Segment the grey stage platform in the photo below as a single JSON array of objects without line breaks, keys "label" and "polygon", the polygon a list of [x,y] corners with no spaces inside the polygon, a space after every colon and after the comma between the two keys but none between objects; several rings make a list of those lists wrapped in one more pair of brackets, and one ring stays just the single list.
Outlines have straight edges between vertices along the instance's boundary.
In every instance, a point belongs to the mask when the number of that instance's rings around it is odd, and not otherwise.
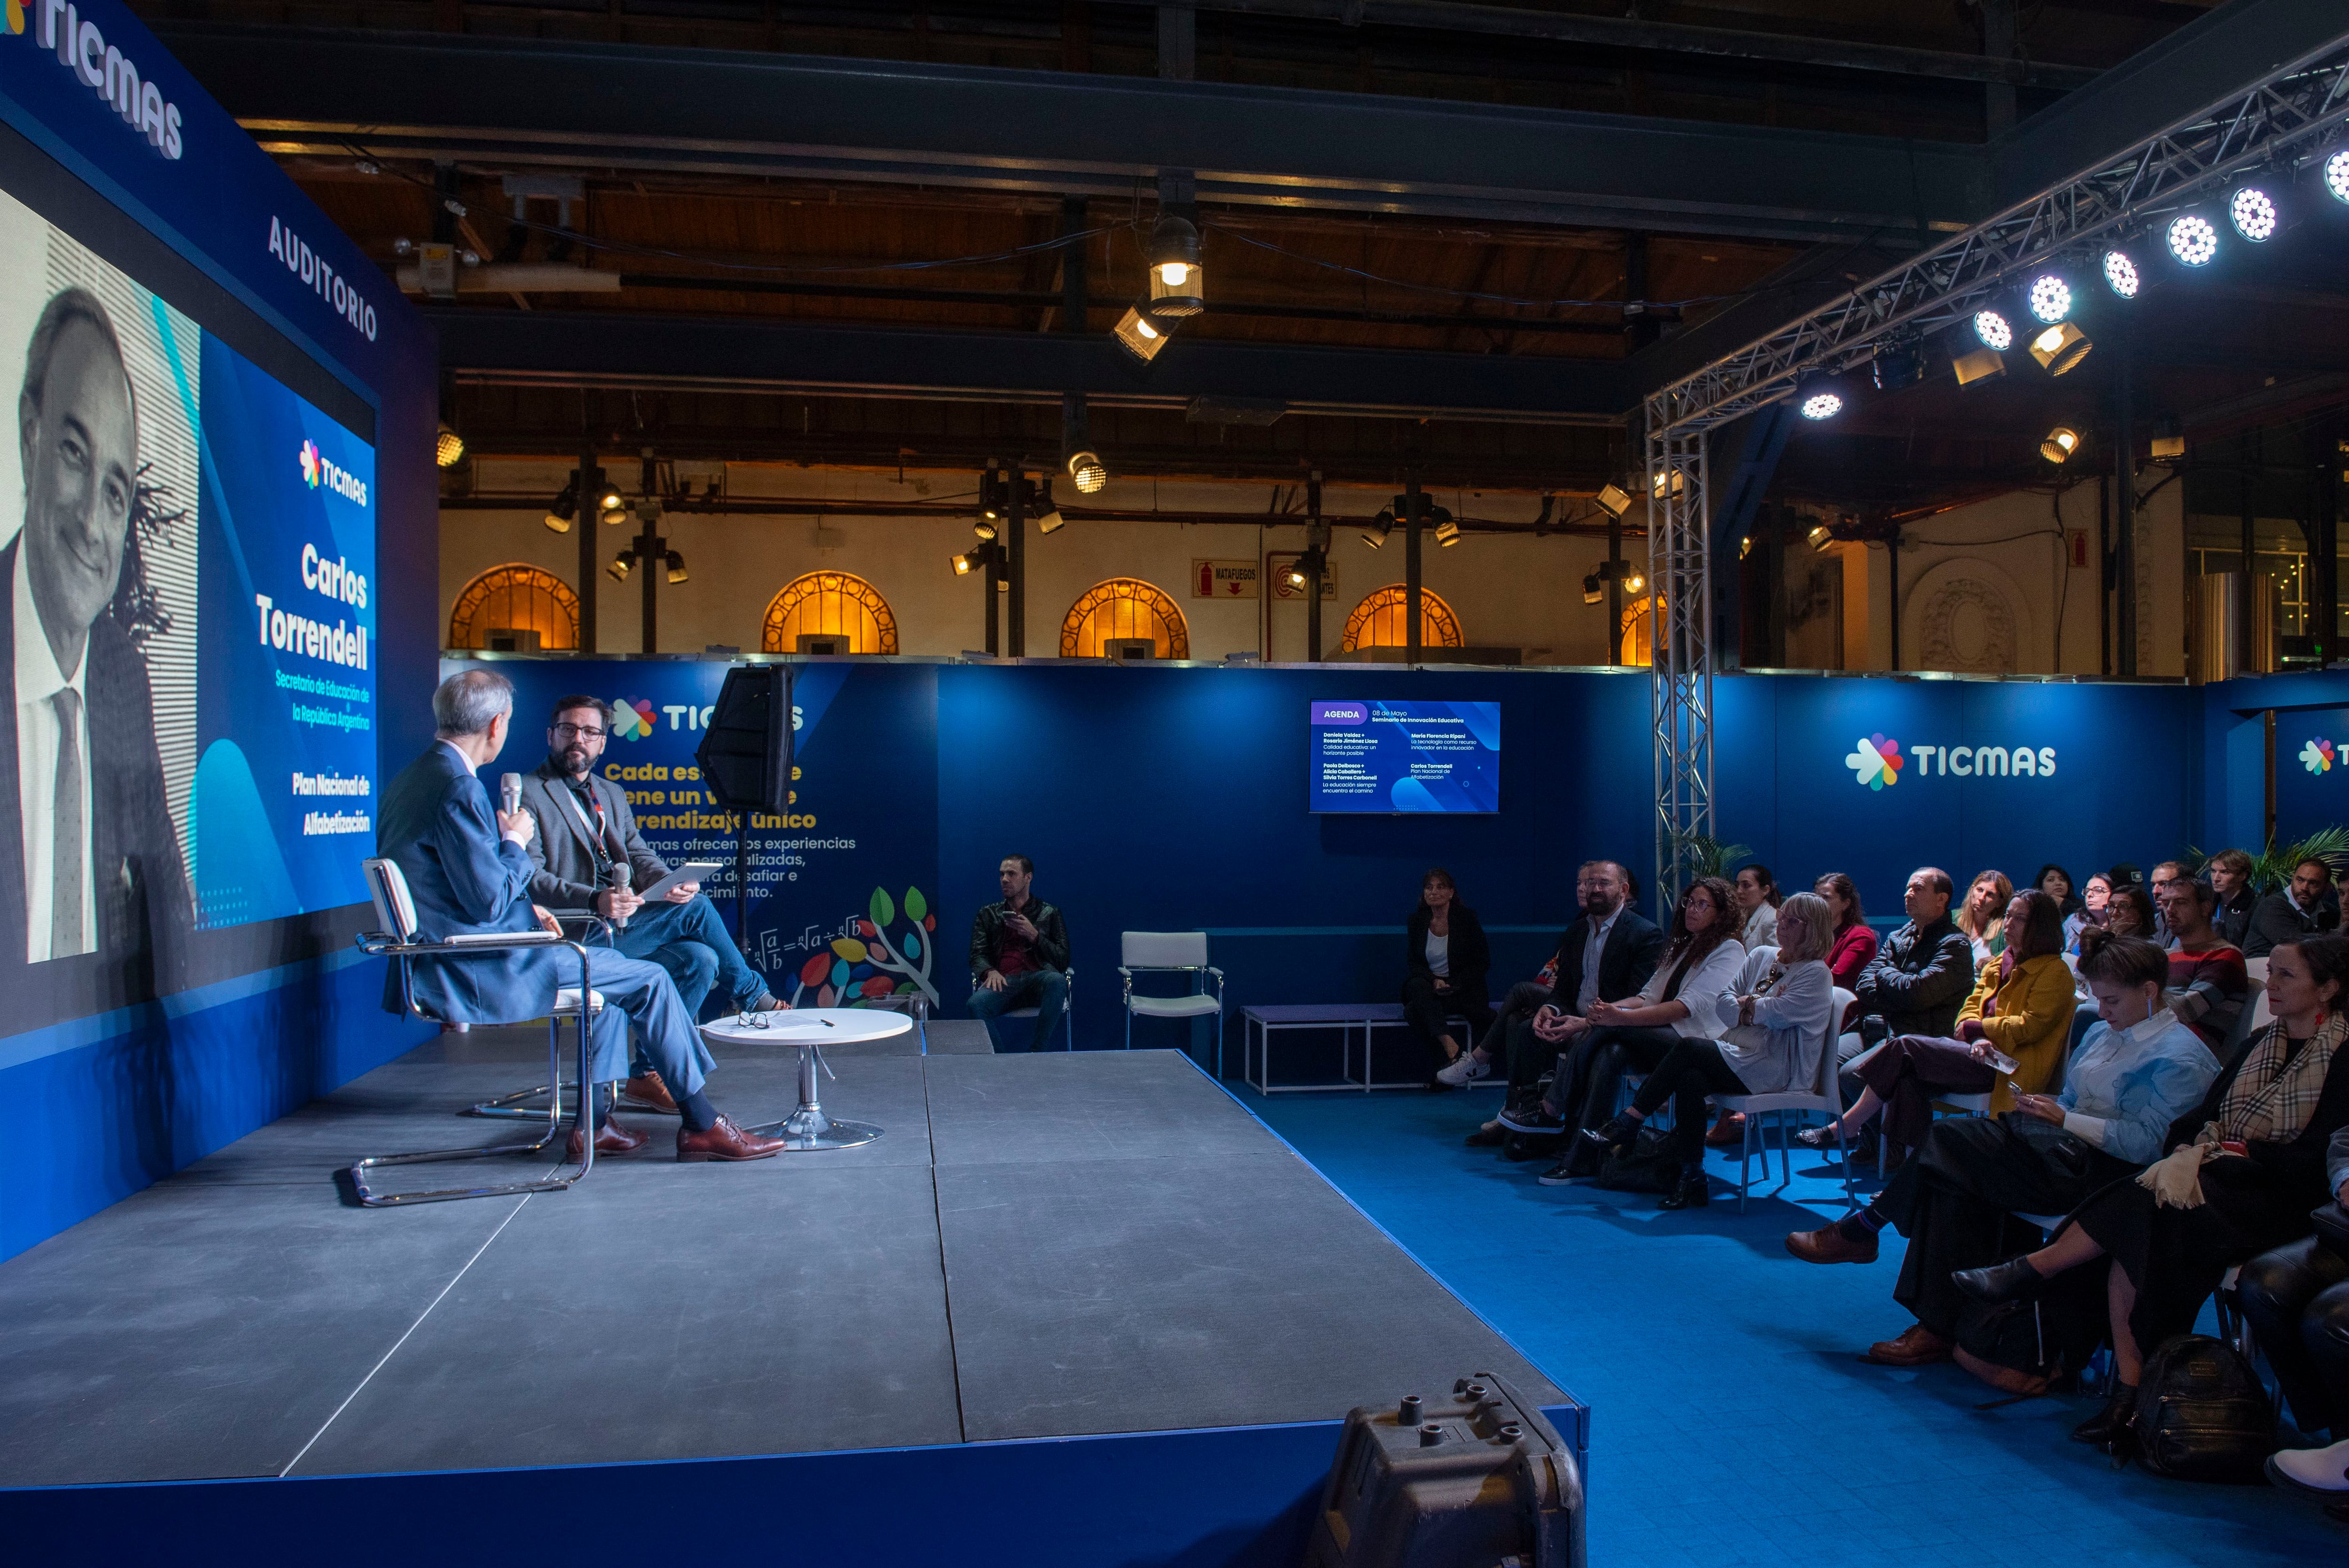
[{"label": "grey stage platform", "polygon": [[[1558,1392],[1183,1056],[1164,1050],[992,1057],[978,1025],[938,1024],[924,1057],[909,1037],[837,1056],[826,1108],[888,1129],[873,1145],[732,1168],[666,1159],[672,1119],[636,1118],[657,1141],[566,1192],[369,1212],[340,1206],[328,1173],[357,1154],[492,1140],[494,1128],[448,1112],[543,1070],[543,1033],[502,1030],[431,1043],[0,1267],[0,1485],[548,1465],[914,1445],[1317,1419],[1489,1367],[1547,1404]],[[747,1052],[722,1060],[712,1097],[746,1124],[781,1117],[794,1099],[786,1054]]]}]

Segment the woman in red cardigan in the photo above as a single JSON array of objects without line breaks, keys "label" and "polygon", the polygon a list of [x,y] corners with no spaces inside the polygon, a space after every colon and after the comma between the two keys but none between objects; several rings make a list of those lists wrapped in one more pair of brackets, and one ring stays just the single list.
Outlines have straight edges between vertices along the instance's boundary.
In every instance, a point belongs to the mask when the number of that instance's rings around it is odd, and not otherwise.
[{"label": "woman in red cardigan", "polygon": [[1855,991],[1857,976],[1877,954],[1879,940],[1864,917],[1860,898],[1851,879],[1843,872],[1828,872],[1816,879],[1814,891],[1826,902],[1835,918],[1835,938],[1826,960],[1837,987]]}]

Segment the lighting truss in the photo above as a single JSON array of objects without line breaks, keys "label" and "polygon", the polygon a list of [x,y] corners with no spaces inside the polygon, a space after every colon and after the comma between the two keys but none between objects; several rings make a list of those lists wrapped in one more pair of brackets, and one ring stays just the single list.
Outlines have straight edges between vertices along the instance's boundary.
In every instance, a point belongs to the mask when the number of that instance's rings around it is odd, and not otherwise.
[{"label": "lighting truss", "polygon": [[1706,434],[1702,428],[1650,433],[1647,473],[1675,481],[1647,486],[1652,721],[1657,810],[1653,892],[1665,919],[1678,892],[1692,838],[1713,831],[1713,683],[1710,615]]},{"label": "lighting truss", "polygon": [[2032,197],[1650,397],[1646,411],[1651,430],[1714,427],[1792,394],[1798,378],[1814,370],[1838,374],[1872,359],[1875,343],[1894,330],[1930,332],[1968,319],[2018,273],[2100,241],[2116,242],[2149,221],[2222,192],[2236,177],[2272,161],[2310,157],[2349,116],[2349,38],[2338,38],[2064,182]]}]

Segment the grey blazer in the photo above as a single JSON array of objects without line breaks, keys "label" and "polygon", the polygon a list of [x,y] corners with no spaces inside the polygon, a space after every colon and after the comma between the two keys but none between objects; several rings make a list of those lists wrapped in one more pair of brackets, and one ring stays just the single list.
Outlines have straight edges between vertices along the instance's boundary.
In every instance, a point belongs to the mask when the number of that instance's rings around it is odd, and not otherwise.
[{"label": "grey blazer", "polygon": [[[603,887],[596,875],[592,842],[566,779],[551,763],[545,762],[523,777],[523,806],[535,819],[537,830],[527,849],[533,866],[529,892],[535,903],[557,910],[587,909]],[[590,771],[586,787],[605,806],[607,857],[625,861],[632,869],[632,887],[641,891],[669,872],[670,867],[643,841],[623,788]]]}]

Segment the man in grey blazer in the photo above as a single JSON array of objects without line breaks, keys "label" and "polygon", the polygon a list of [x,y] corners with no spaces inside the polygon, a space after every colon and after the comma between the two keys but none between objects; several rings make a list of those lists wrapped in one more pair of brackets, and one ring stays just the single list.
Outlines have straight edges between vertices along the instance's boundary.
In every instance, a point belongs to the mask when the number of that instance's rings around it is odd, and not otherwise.
[{"label": "man in grey blazer", "polygon": [[[399,865],[414,903],[419,934],[429,941],[474,933],[513,934],[554,922],[529,896],[535,821],[527,810],[499,811],[481,774],[504,747],[513,689],[503,676],[477,668],[451,676],[435,693],[436,741],[384,789],[378,820],[378,852]],[[616,1081],[625,1075],[629,1025],[675,1094],[682,1121],[676,1142],[678,1160],[731,1161],[767,1158],[781,1150],[782,1142],[748,1133],[712,1107],[704,1093],[698,1036],[667,974],[657,965],[602,948],[589,949],[590,984],[607,1004],[594,1026],[594,1081]],[[411,989],[419,1002],[444,1021],[509,1024],[549,1014],[560,986],[576,982],[575,956],[553,945],[411,960]],[[599,1153],[628,1153],[646,1140],[606,1119],[597,1095],[596,1147]],[[398,976],[388,976],[386,1006],[398,1011]]]},{"label": "man in grey blazer", "polygon": [[523,780],[523,804],[538,826],[531,846],[533,898],[552,908],[588,908],[626,928],[615,930],[614,945],[629,956],[651,960],[669,974],[688,1013],[696,1017],[714,987],[730,1006],[769,1012],[781,1006],[760,975],[750,967],[698,883],[684,883],[650,905],[636,893],[612,886],[611,868],[625,863],[632,888],[647,888],[670,874],[667,863],[643,841],[624,788],[594,771],[608,740],[610,708],[593,696],[566,696],[557,700],[549,722],[546,759]]}]

